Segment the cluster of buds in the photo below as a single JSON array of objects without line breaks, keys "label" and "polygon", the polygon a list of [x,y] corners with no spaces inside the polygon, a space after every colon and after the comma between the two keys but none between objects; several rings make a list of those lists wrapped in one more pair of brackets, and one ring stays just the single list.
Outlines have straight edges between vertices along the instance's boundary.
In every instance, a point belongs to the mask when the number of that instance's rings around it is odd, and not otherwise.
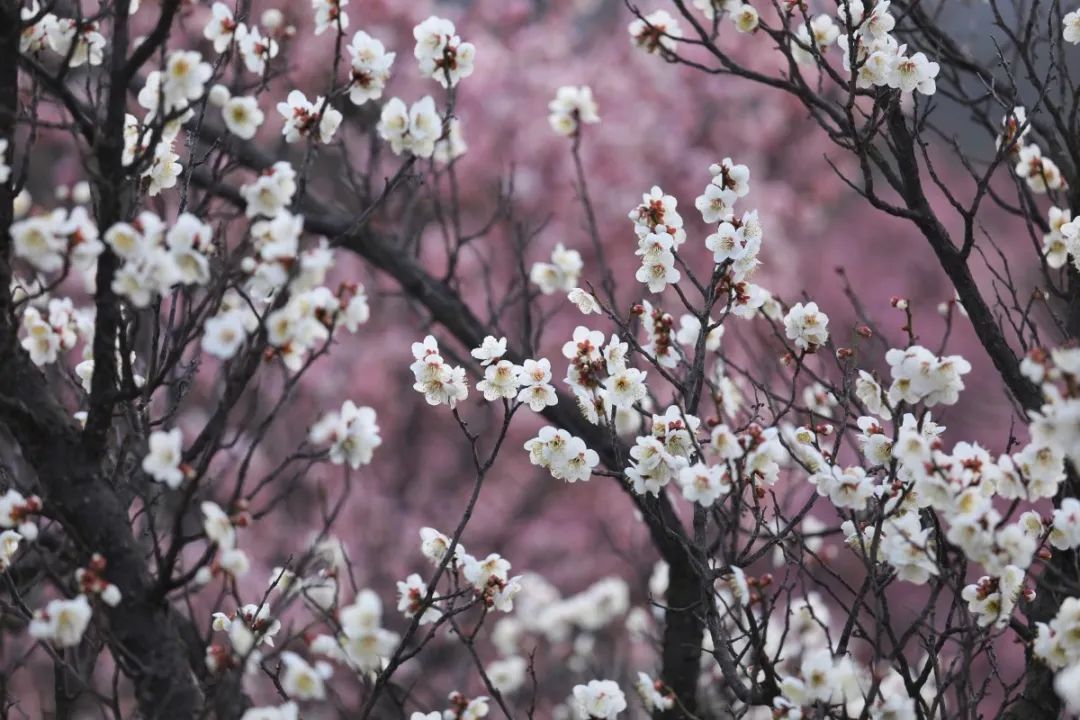
[{"label": "cluster of buds", "polygon": [[37,514],[42,510],[43,505],[41,499],[37,495],[24,496],[14,489],[8,489],[0,498],[0,529],[15,529],[25,540],[32,541],[37,538],[38,528],[30,517]]},{"label": "cluster of buds", "polygon": [[103,575],[107,565],[106,559],[100,554],[94,553],[91,557],[88,568],[78,568],[75,573],[75,579],[80,591],[87,596],[99,596],[103,603],[111,607],[117,606],[122,598],[119,588],[105,579]]},{"label": "cluster of buds", "polygon": [[606,374],[606,364],[600,348],[594,345],[592,341],[587,336],[577,343],[576,354],[569,359],[568,377],[570,377],[575,385],[584,389],[593,390],[601,387],[603,378]]},{"label": "cluster of buds", "polygon": [[642,323],[649,323],[646,328],[652,350],[657,357],[667,357],[674,343],[673,335],[674,317],[660,308],[651,308],[651,312],[647,312],[645,307],[640,304],[635,304],[632,309],[633,314],[642,318]]}]

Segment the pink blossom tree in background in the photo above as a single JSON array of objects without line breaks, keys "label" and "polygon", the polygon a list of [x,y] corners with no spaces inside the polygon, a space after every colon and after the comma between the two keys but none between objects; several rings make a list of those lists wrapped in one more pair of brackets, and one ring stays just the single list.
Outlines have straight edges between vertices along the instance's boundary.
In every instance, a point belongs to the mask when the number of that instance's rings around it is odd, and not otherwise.
[{"label": "pink blossom tree in background", "polygon": [[1059,3],[670,0],[647,7],[603,1],[422,3],[328,0],[301,4],[0,1],[0,568],[4,713],[14,717],[280,718],[835,718],[1058,717],[1080,712],[1080,502],[1075,464],[1080,458],[1080,220],[1080,110],[1071,70],[1080,40],[1080,13]]}]

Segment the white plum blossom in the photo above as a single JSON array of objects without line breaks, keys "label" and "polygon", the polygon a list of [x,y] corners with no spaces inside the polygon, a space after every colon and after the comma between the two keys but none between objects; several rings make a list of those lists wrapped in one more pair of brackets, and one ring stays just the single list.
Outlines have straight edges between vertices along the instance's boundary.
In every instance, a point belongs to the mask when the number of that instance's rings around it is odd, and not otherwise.
[{"label": "white plum blossom", "polygon": [[449,366],[439,354],[437,340],[429,334],[422,342],[413,343],[412,350],[414,361],[410,367],[415,377],[414,389],[424,395],[427,403],[431,405],[446,404],[452,408],[460,401],[465,399],[468,394],[464,368]]},{"label": "white plum blossom", "polygon": [[404,151],[423,158],[431,157],[435,151],[436,143],[443,135],[442,119],[437,112],[432,96],[426,96],[409,107],[399,98],[392,98],[383,106],[377,130],[381,138],[390,143],[392,151],[400,156]]},{"label": "white plum blossom", "polygon": [[[1080,713],[1080,662],[1076,662],[1055,675],[1054,682],[1054,690],[1066,705],[1065,709],[1070,713],[1076,714]],[[1080,42],[1080,30],[1074,30],[1074,37],[1078,37],[1070,42]],[[1074,25],[1080,24],[1074,21]]]},{"label": "white plum blossom", "polygon": [[558,404],[558,399],[555,389],[550,383],[552,377],[550,361],[544,357],[540,359],[526,359],[520,369],[518,376],[520,391],[516,398],[518,402],[526,403],[533,412],[541,412],[544,408]]},{"label": "white plum blossom", "polygon": [[236,535],[232,520],[216,503],[209,501],[204,501],[200,507],[203,517],[203,529],[209,541],[216,544],[223,550],[230,550],[235,547]]},{"label": "white plum blossom", "polygon": [[299,708],[296,703],[291,701],[278,706],[268,706],[252,708],[245,711],[240,720],[299,720]]},{"label": "white plum blossom", "polygon": [[437,162],[444,165],[449,164],[466,153],[468,149],[462,133],[460,120],[456,117],[451,117],[448,122],[446,131],[435,143],[432,158]]},{"label": "white plum blossom", "polygon": [[575,288],[570,290],[567,297],[578,309],[583,315],[596,314],[601,314],[602,310],[600,305],[594,295],[580,288]]},{"label": "white plum blossom", "polygon": [[1063,33],[1063,38],[1067,43],[1076,44],[1080,43],[1080,10],[1073,10],[1065,15],[1062,19]]},{"label": "white plum blossom", "polygon": [[807,352],[813,352],[828,341],[828,316],[819,310],[816,303],[812,302],[806,304],[798,303],[790,309],[784,319],[785,332],[788,339],[793,341],[796,347]]},{"label": "white plum blossom", "polygon": [[77,20],[73,18],[60,18],[53,16],[53,21],[47,24],[45,29],[50,48],[59,56],[67,59],[67,66],[74,68],[87,64],[97,66],[102,64],[107,43],[105,37],[99,32],[100,26],[97,21]]},{"label": "white plum blossom", "polygon": [[331,412],[322,417],[310,430],[309,439],[316,444],[330,444],[329,457],[333,464],[348,464],[351,468],[356,469],[371,462],[375,451],[382,443],[375,410],[368,406],[358,407],[351,401],[345,401],[339,412]]},{"label": "white plum blossom", "polygon": [[555,98],[548,104],[549,112],[548,120],[552,129],[560,135],[569,136],[576,134],[582,124],[594,124],[600,121],[598,109],[591,90],[588,86],[562,86],[557,89]]},{"label": "white plum blossom", "polygon": [[280,680],[282,689],[288,697],[299,700],[323,700],[326,695],[323,672],[311,665],[299,655],[290,651],[286,651],[281,654],[280,658],[283,668]]},{"label": "white plum blossom", "polygon": [[412,618],[418,614],[421,614],[420,624],[429,624],[435,622],[440,616],[439,610],[433,606],[424,607],[423,602],[428,592],[428,587],[419,574],[412,573],[404,581],[397,581],[398,603],[397,610],[403,613],[406,618]]},{"label": "white plum blossom", "polygon": [[1059,168],[1053,160],[1043,155],[1039,146],[1034,144],[1027,144],[1019,150],[1015,167],[1016,174],[1025,180],[1028,186],[1032,191],[1040,194],[1059,189],[1064,185],[1064,178]]},{"label": "white plum blossom", "polygon": [[350,0],[312,0],[315,25],[314,33],[319,36],[331,27],[343,31],[349,27],[349,15],[341,9],[348,4]]},{"label": "white plum blossom", "polygon": [[741,3],[737,9],[732,12],[731,17],[736,30],[741,33],[750,33],[757,29],[760,22],[759,14],[755,7],[747,3]]},{"label": "white plum blossom", "polygon": [[455,87],[460,80],[473,74],[476,50],[472,43],[461,41],[457,34],[454,24],[449,20],[432,16],[415,26],[413,33],[416,43],[414,51],[422,76],[434,79],[445,88]]},{"label": "white plum blossom", "polygon": [[28,628],[29,634],[36,639],[50,643],[61,648],[71,648],[79,645],[89,625],[92,615],[92,609],[86,596],[81,594],[72,599],[58,599],[50,601],[44,608],[35,611]]},{"label": "white plum blossom", "polygon": [[397,53],[387,53],[382,42],[362,30],[354,35],[348,50],[351,61],[349,92],[350,101],[359,106],[370,100],[380,99],[390,76],[391,69]]},{"label": "white plum blossom", "polygon": [[482,366],[486,367],[501,359],[506,352],[507,346],[507,341],[505,337],[500,338],[496,338],[492,336],[486,336],[480,346],[471,350],[471,356],[479,360]]},{"label": "white plum blossom", "polygon": [[674,52],[677,42],[682,36],[682,31],[676,19],[665,10],[660,9],[642,17],[637,18],[631,22],[628,28],[632,43],[650,53],[659,52]]},{"label": "white plum blossom", "polygon": [[253,26],[248,27],[242,24],[235,29],[235,36],[240,55],[248,71],[256,75],[263,76],[266,72],[268,62],[278,55],[279,47],[277,41],[272,38],[264,38],[257,27]]},{"label": "white plum blossom", "polygon": [[246,203],[246,215],[250,218],[261,216],[272,218],[287,208],[297,190],[296,173],[291,164],[286,161],[278,161],[252,183],[241,186],[240,192]]},{"label": "white plum blossom", "polygon": [[494,661],[487,666],[485,671],[493,686],[501,693],[509,695],[515,692],[523,686],[527,678],[528,662],[525,658],[518,656],[512,656]]},{"label": "white plum blossom", "polygon": [[213,42],[215,52],[220,53],[224,52],[232,42],[238,28],[238,24],[234,19],[231,9],[225,3],[215,2],[211,8],[211,17],[204,29],[203,33],[205,38]]},{"label": "white plum blossom", "polygon": [[595,720],[613,720],[627,708],[626,697],[616,682],[609,680],[591,680],[587,685],[578,685],[573,688],[573,696],[577,710],[583,718],[589,718]]},{"label": "white plum blossom", "polygon": [[301,90],[292,90],[285,101],[277,105],[278,112],[286,119],[282,133],[288,143],[294,143],[306,137],[318,137],[319,141],[325,144],[330,143],[343,118],[342,113],[330,105],[323,96],[318,96],[314,102],[308,100]]},{"label": "white plum blossom", "polygon": [[0,573],[4,572],[11,566],[13,559],[17,552],[23,536],[17,532],[12,530],[5,530],[0,533]]},{"label": "white plum blossom", "polygon": [[518,395],[520,368],[508,360],[499,360],[492,364],[487,364],[485,369],[484,378],[476,384],[476,389],[482,393],[486,401],[491,402],[501,399],[512,400]]},{"label": "white plum blossom", "polygon": [[548,426],[539,431],[538,435],[525,443],[524,447],[529,453],[531,463],[548,469],[555,479],[562,479],[568,482],[586,481],[590,478],[592,469],[599,463],[599,455],[593,450],[588,448],[582,439],[571,435],[567,431]]},{"label": "white plum blossom", "polygon": [[207,319],[201,342],[202,349],[209,354],[222,360],[228,360],[234,357],[247,338],[247,330],[244,313],[239,310],[228,310],[218,315]]},{"label": "white plum blossom", "polygon": [[265,117],[263,111],[259,108],[257,99],[249,96],[239,96],[228,99],[223,105],[222,114],[227,130],[240,138],[248,140],[253,138],[263,122]]},{"label": "white plum blossom", "polygon": [[918,52],[911,56],[898,58],[893,65],[888,82],[890,87],[897,88],[904,92],[911,92],[916,90],[920,93],[926,95],[933,95],[936,91],[935,79],[939,72],[939,64],[928,59],[923,52]]},{"label": "white plum blossom", "polygon": [[710,507],[721,497],[731,492],[730,480],[726,475],[726,469],[721,465],[708,466],[700,462],[681,469],[678,476],[678,483],[686,500],[691,503],[695,502],[704,507]]},{"label": "white plum blossom", "polygon": [[550,263],[540,262],[534,263],[530,270],[530,281],[538,286],[541,292],[547,296],[561,291],[566,293],[575,289],[583,267],[583,262],[579,253],[575,250],[567,249],[562,243],[558,243],[552,253]]},{"label": "white plum blossom", "polygon": [[800,64],[811,64],[815,62],[815,51],[822,54],[836,41],[840,34],[840,30],[830,15],[820,14],[810,19],[808,23],[797,17],[798,26],[791,44],[791,53],[796,62]]},{"label": "white plum blossom", "polygon": [[22,538],[32,542],[38,537],[38,526],[29,518],[33,514],[39,513],[42,508],[42,500],[34,495],[26,497],[13,488],[10,488],[0,496],[0,528],[16,530]]},{"label": "white plum blossom", "polygon": [[922,402],[929,406],[940,404],[951,405],[956,403],[960,392],[964,389],[962,376],[970,372],[972,366],[961,356],[938,357],[926,348],[916,345],[903,350],[891,348],[886,355],[893,380],[888,392],[889,403],[894,405],[902,401],[912,404]]},{"label": "white plum blossom", "polygon": [[149,438],[149,452],[142,460],[142,469],[157,481],[165,484],[174,490],[183,482],[184,473],[181,467],[182,455],[182,433],[178,427],[168,431],[154,431]]}]

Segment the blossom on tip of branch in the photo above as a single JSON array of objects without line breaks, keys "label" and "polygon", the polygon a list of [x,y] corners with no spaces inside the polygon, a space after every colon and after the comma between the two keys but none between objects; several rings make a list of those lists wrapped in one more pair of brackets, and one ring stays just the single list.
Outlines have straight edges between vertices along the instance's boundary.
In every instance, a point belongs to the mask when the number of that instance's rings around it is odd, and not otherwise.
[{"label": "blossom on tip of branch", "polygon": [[182,454],[182,435],[179,427],[168,431],[153,431],[149,438],[149,452],[142,460],[142,469],[157,481],[165,484],[172,489],[179,487],[184,478],[184,473],[181,468]]},{"label": "blossom on tip of branch", "polygon": [[228,310],[206,320],[201,343],[202,349],[209,354],[222,360],[228,360],[234,357],[247,337],[247,329],[245,325],[245,316],[243,312],[238,310]]},{"label": "blossom on tip of branch", "polygon": [[675,699],[673,693],[659,680],[653,680],[647,673],[639,672],[637,681],[634,686],[647,711],[671,709],[674,705]]},{"label": "blossom on tip of branch", "polygon": [[682,38],[682,31],[676,19],[665,10],[659,9],[643,17],[638,17],[629,24],[628,29],[633,44],[649,53],[660,52],[673,52],[678,39]]},{"label": "blossom on tip of branch", "polygon": [[329,665],[320,662],[314,667],[298,654],[290,651],[286,651],[281,654],[280,658],[283,668],[280,679],[282,689],[288,697],[299,700],[322,700],[326,697],[325,681],[330,675]]},{"label": "blossom on tip of branch", "polygon": [[576,708],[581,717],[596,720],[614,720],[619,714],[628,708],[624,694],[616,682],[609,680],[591,680],[587,685],[578,685],[573,688],[573,696]]},{"label": "blossom on tip of branch", "polygon": [[569,136],[577,132],[581,124],[594,124],[600,122],[597,105],[595,101],[590,86],[562,86],[557,89],[555,98],[548,104],[549,112],[548,120],[552,129],[560,135]]},{"label": "blossom on tip of branch", "polygon": [[72,599],[58,599],[50,601],[44,608],[35,611],[28,628],[29,634],[36,639],[50,643],[61,648],[69,648],[78,646],[89,625],[93,613],[87,597],[81,594]]},{"label": "blossom on tip of branch", "polygon": [[232,519],[215,503],[211,501],[203,501],[200,507],[203,518],[203,529],[209,541],[216,544],[223,550],[230,550],[235,547],[236,539],[236,534]]},{"label": "blossom on tip of branch", "polygon": [[899,56],[894,63],[889,77],[888,86],[899,89],[903,92],[912,92],[916,90],[923,95],[933,95],[936,91],[936,84],[935,79],[939,73],[940,68],[938,63],[929,60],[924,53],[920,52],[908,57]]},{"label": "blossom on tip of branch", "polygon": [[518,402],[526,403],[533,412],[542,412],[545,407],[556,405],[558,401],[555,389],[550,383],[552,377],[550,361],[544,357],[540,359],[526,359],[520,369],[518,380],[521,389],[516,398]]},{"label": "blossom on tip of branch", "polygon": [[41,512],[42,500],[35,495],[26,497],[13,488],[10,488],[0,496],[0,528],[17,530],[20,536],[28,541],[34,541],[38,535],[37,525],[30,519],[31,515]]},{"label": "blossom on tip of branch", "polygon": [[1063,35],[1063,39],[1070,44],[1080,44],[1080,10],[1075,10],[1066,14],[1062,19]]},{"label": "blossom on tip of branch", "polygon": [[425,77],[433,78],[445,88],[455,87],[460,80],[473,74],[476,49],[472,43],[464,42],[457,36],[455,26],[450,20],[431,16],[416,26],[413,31],[416,42],[414,54],[418,61],[421,74]]},{"label": "blossom on tip of branch", "polygon": [[438,164],[448,164],[465,154],[469,150],[462,133],[460,119],[451,116],[447,124],[447,128],[442,137],[435,141],[432,157]]},{"label": "blossom on tip of branch", "polygon": [[1041,147],[1034,144],[1027,144],[1020,149],[1015,167],[1016,174],[1025,180],[1029,188],[1033,191],[1041,194],[1064,187],[1065,181],[1061,171],[1053,160],[1042,155]]},{"label": "blossom on tip of branch", "polygon": [[916,345],[903,350],[892,348],[886,354],[893,382],[888,391],[889,402],[894,405],[901,401],[911,404],[922,402],[929,406],[938,404],[951,405],[956,403],[960,392],[965,388],[962,377],[971,371],[971,365],[961,356],[938,357],[928,349]]},{"label": "blossom on tip of branch", "polygon": [[809,28],[800,16],[795,17],[798,26],[791,44],[791,53],[794,60],[800,64],[810,64],[815,62],[815,48],[818,53],[822,53],[837,40],[841,32],[830,15],[820,14],[809,20]]},{"label": "blossom on tip of branch", "polygon": [[433,336],[428,335],[423,342],[413,343],[412,350],[414,361],[410,367],[415,377],[414,389],[424,394],[426,402],[431,405],[447,404],[451,408],[455,407],[458,401],[466,399],[468,392],[464,368],[449,366],[440,355],[437,342]]},{"label": "blossom on tip of branch", "polygon": [[221,2],[215,2],[211,8],[211,17],[203,31],[204,37],[213,43],[215,52],[220,53],[224,52],[232,42],[239,25],[234,19],[231,9],[225,4]]},{"label": "blossom on tip of branch", "polygon": [[793,341],[796,347],[807,352],[814,352],[828,341],[828,317],[818,309],[816,303],[812,302],[804,304],[800,302],[791,308],[783,319],[787,338]]},{"label": "blossom on tip of branch", "polygon": [[329,28],[339,28],[343,31],[349,27],[349,15],[341,9],[348,4],[350,0],[312,0],[312,6],[314,13],[315,35],[321,35]]},{"label": "blossom on tip of branch", "polygon": [[424,607],[422,603],[428,592],[428,587],[419,574],[412,573],[404,581],[397,581],[397,590],[399,598],[397,609],[410,619],[421,613],[420,625],[434,623],[440,616],[439,610],[433,606]]},{"label": "blossom on tip of branch", "polygon": [[318,96],[314,102],[309,101],[301,90],[292,90],[285,101],[277,105],[278,112],[286,119],[282,133],[288,143],[294,143],[305,137],[317,136],[322,143],[327,144],[331,141],[343,118],[342,113],[331,106],[322,96]]},{"label": "blossom on tip of branch", "polygon": [[476,389],[482,392],[486,401],[491,402],[501,399],[511,400],[517,396],[521,369],[508,360],[499,360],[492,364],[486,364],[484,378],[476,384]]},{"label": "blossom on tip of branch", "polygon": [[21,534],[13,530],[5,530],[0,533],[0,573],[5,572],[11,565],[14,557],[23,538]]},{"label": "blossom on tip of branch", "polygon": [[246,202],[245,215],[250,218],[261,216],[272,218],[288,207],[297,189],[296,179],[297,175],[291,164],[286,161],[278,161],[253,182],[240,186],[240,192]]},{"label": "blossom on tip of branch", "polygon": [[507,342],[506,337],[496,338],[492,336],[486,336],[480,346],[471,350],[471,356],[479,360],[482,366],[486,367],[502,358],[506,352]]},{"label": "blossom on tip of branch", "polygon": [[397,53],[387,53],[382,42],[363,31],[357,31],[348,47],[351,60],[349,95],[351,102],[359,106],[370,100],[380,99],[390,76],[390,71]]},{"label": "blossom on tip of branch", "polygon": [[712,20],[716,17],[717,13],[725,12],[730,13],[735,11],[743,1],[741,0],[693,0],[694,7],[701,11],[707,19]]},{"label": "blossom on tip of branch", "polygon": [[571,435],[565,430],[547,426],[539,431],[538,435],[525,443],[524,448],[528,451],[531,463],[548,469],[554,479],[562,479],[570,483],[589,480],[592,470],[599,462],[599,457],[596,452],[588,448],[582,439]]},{"label": "blossom on tip of branch", "polygon": [[422,158],[431,157],[435,150],[436,141],[443,135],[442,120],[436,110],[433,98],[426,96],[409,107],[399,98],[391,98],[383,107],[377,129],[380,137],[390,143],[392,151],[398,155],[407,152]]},{"label": "blossom on tip of branch", "polygon": [[231,98],[225,102],[222,108],[223,119],[228,130],[238,137],[249,140],[254,137],[265,118],[263,111],[259,108],[257,100],[253,97],[245,97],[240,96]]},{"label": "blossom on tip of branch", "polygon": [[247,709],[241,717],[241,720],[299,720],[299,708],[295,702],[291,701],[278,706],[267,706]]},{"label": "blossom on tip of branch", "polygon": [[684,467],[680,470],[677,480],[684,497],[688,502],[697,503],[704,507],[710,507],[721,497],[727,495],[731,490],[730,480],[724,467],[719,465],[708,466],[703,463],[697,463],[690,466]]},{"label": "blossom on tip of branch", "polygon": [[731,17],[736,30],[741,33],[748,33],[752,32],[758,28],[760,21],[759,13],[753,6],[747,3],[743,3],[731,13]]},{"label": "blossom on tip of branch", "polygon": [[351,401],[345,401],[339,412],[331,412],[322,417],[310,430],[309,438],[313,443],[322,444],[330,443],[329,457],[332,463],[337,464],[347,463],[351,468],[356,469],[371,462],[375,451],[382,443],[375,410],[370,407],[358,407]]},{"label": "blossom on tip of branch", "polygon": [[550,263],[538,262],[534,263],[530,269],[530,281],[538,286],[541,292],[546,295],[550,295],[560,291],[568,292],[574,289],[579,278],[583,267],[583,262],[579,253],[575,250],[565,248],[562,243],[558,243],[552,253]]}]

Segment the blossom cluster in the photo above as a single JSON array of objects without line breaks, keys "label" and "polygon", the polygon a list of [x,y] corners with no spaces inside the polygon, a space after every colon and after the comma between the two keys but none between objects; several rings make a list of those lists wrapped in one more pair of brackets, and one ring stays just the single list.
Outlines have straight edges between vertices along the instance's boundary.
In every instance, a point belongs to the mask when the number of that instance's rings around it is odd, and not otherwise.
[{"label": "blossom cluster", "polygon": [[854,74],[858,88],[887,87],[897,89],[904,93],[918,92],[928,96],[936,92],[936,78],[940,71],[940,66],[920,51],[908,56],[906,45],[900,44],[891,33],[897,23],[890,12],[890,0],[843,0],[838,7],[839,26],[827,15],[818,15],[807,24],[801,23],[794,37],[798,44],[793,47],[793,55],[801,62],[814,62],[814,55],[821,55],[834,41],[843,51],[843,67]]},{"label": "blossom cluster", "polygon": [[531,464],[546,468],[555,479],[561,479],[570,483],[589,480],[593,469],[599,462],[599,455],[587,446],[581,438],[573,436],[565,430],[547,426],[539,431],[538,435],[525,443],[524,448],[528,451]]},{"label": "blossom cluster", "polygon": [[48,10],[51,6],[43,10],[37,0],[33,0],[29,5],[21,9],[21,18],[25,23],[20,38],[20,51],[24,53],[38,53],[47,48],[61,58],[65,58],[69,67],[76,68],[84,65],[97,66],[102,64],[107,41],[100,31],[100,22],[93,20],[60,17]]},{"label": "blossom cluster", "polygon": [[664,194],[660,187],[654,186],[649,193],[643,195],[642,203],[629,212],[638,241],[638,249],[634,252],[641,257],[641,266],[635,276],[638,282],[645,284],[651,293],[661,293],[667,286],[680,282],[682,274],[675,266],[675,253],[687,238],[682,218],[677,211],[677,200],[673,196]]},{"label": "blossom cluster", "polygon": [[537,262],[532,265],[529,276],[531,282],[535,284],[543,294],[550,295],[560,291],[567,292],[575,289],[584,264],[579,253],[575,250],[566,248],[562,243],[558,243],[552,252],[550,262]]},{"label": "blossom cluster", "polygon": [[429,334],[422,342],[413,343],[412,350],[414,361],[410,366],[415,378],[414,389],[423,394],[427,403],[431,405],[445,404],[453,408],[458,402],[468,397],[468,389],[464,368],[452,366],[445,361],[439,353],[437,340]]},{"label": "blossom cluster", "polygon": [[507,339],[487,336],[479,347],[473,349],[470,355],[480,361],[484,369],[484,377],[476,385],[478,391],[482,392],[486,401],[511,400],[528,404],[532,411],[540,412],[546,407],[557,404],[558,400],[554,387],[550,383],[552,377],[550,361],[545,358],[525,360],[521,366],[503,358],[506,351]]},{"label": "blossom cluster", "polygon": [[[1065,180],[1060,169],[1051,158],[1043,155],[1042,147],[1030,140],[1031,126],[1024,106],[1016,106],[1009,111],[1002,121],[1002,128],[996,140],[997,149],[1014,162],[1014,171],[1018,178],[1023,179],[1030,190],[1036,193],[1043,194],[1065,188]],[[1053,233],[1055,225],[1059,226],[1069,221],[1068,215],[1062,218],[1060,209],[1056,214],[1051,210],[1050,222],[1052,227],[1051,240],[1060,239]]]},{"label": "blossom cluster", "polygon": [[434,79],[445,88],[455,87],[461,80],[473,74],[476,48],[472,43],[461,41],[452,22],[446,19],[432,16],[416,26],[413,32],[416,43],[414,51],[422,76]]},{"label": "blossom cluster", "polygon": [[600,121],[597,106],[590,87],[585,86],[562,86],[557,89],[556,96],[549,104],[549,123],[553,130],[560,135],[569,136],[576,134],[582,124],[594,124]]},{"label": "blossom cluster", "polygon": [[323,416],[309,431],[309,439],[316,444],[330,444],[329,458],[332,463],[339,464],[347,463],[351,468],[356,469],[371,462],[374,451],[383,443],[377,423],[375,410],[370,407],[358,407],[351,401],[345,401],[339,412],[331,412]]}]

